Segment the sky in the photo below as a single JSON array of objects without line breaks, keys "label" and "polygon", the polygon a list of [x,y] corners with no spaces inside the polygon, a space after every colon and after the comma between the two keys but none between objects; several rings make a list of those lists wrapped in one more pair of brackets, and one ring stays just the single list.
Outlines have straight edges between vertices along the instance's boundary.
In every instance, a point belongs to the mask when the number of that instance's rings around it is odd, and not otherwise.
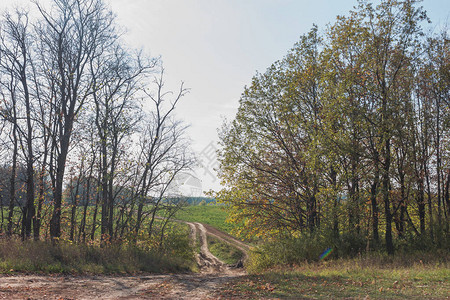
[{"label": "sky", "polygon": [[[176,90],[182,80],[191,91],[181,100],[176,115],[190,125],[188,132],[192,140],[192,145],[198,156],[202,166],[196,169],[193,175],[200,179],[193,184],[186,182],[186,186],[206,191],[220,189],[220,183],[214,170],[217,166],[214,151],[218,146],[218,130],[225,119],[232,120],[237,111],[240,95],[257,72],[263,72],[275,61],[281,59],[300,37],[309,31],[314,23],[323,31],[327,24],[334,22],[336,16],[345,14],[357,4],[357,0],[154,0],[110,0],[111,7],[117,15],[119,23],[127,28],[126,40],[137,47],[142,47],[153,56],[161,56],[164,65],[167,85],[169,89]],[[449,18],[450,8],[450,1],[427,0],[422,3],[433,22],[433,26],[444,23]],[[189,194],[189,189],[183,191]]]},{"label": "sky", "polygon": [[[202,191],[217,190],[222,188],[214,170],[217,166],[215,155],[218,139],[217,131],[223,123],[224,119],[232,120],[238,108],[240,95],[256,73],[262,73],[275,61],[281,59],[301,36],[309,31],[313,24],[317,24],[320,30],[324,30],[327,24],[334,22],[337,15],[345,15],[357,4],[357,0],[106,0],[116,15],[118,23],[127,29],[124,39],[130,46],[140,48],[153,57],[161,57],[165,70],[166,89],[177,91],[182,81],[190,91],[178,104],[177,117],[189,125],[188,134],[192,141],[192,146],[198,157],[200,164],[191,174],[182,178],[179,183],[184,185],[183,192],[188,195],[200,195]],[[439,28],[450,19],[450,0],[424,0],[422,4],[433,22],[432,26]],[[30,0],[1,0],[0,9],[13,3],[30,4]]]}]

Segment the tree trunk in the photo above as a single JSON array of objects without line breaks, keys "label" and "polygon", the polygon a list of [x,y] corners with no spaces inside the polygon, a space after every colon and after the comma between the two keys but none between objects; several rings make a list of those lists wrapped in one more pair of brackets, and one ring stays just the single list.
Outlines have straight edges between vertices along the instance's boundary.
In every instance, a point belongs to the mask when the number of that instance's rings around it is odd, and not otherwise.
[{"label": "tree trunk", "polygon": [[80,172],[77,181],[77,185],[76,185],[74,198],[72,199],[71,212],[71,219],[70,238],[69,236],[70,241],[74,241],[76,224],[76,212],[78,205],[78,201],[79,197],[78,197],[80,181],[81,179],[83,167],[83,160],[80,168]]},{"label": "tree trunk", "polygon": [[338,209],[338,205],[337,184],[337,174],[333,167],[332,167],[330,172],[331,182],[334,191],[333,196],[333,237],[337,239],[339,236],[339,230]]},{"label": "tree trunk", "polygon": [[38,206],[37,208],[35,220],[33,224],[34,226],[34,239],[35,241],[39,240],[40,236],[41,221],[42,207],[44,202],[45,182],[45,168],[47,156],[47,150],[45,146],[43,163],[40,174],[39,175],[39,181],[38,202]]},{"label": "tree trunk", "polygon": [[427,199],[429,215],[429,229],[430,235],[432,240],[434,240],[433,218],[432,200],[432,196],[430,180],[429,171],[427,166],[426,168],[426,172],[427,192]]},{"label": "tree trunk", "polygon": [[96,228],[96,222],[98,211],[98,207],[100,200],[100,193],[98,190],[96,197],[95,205],[94,210],[92,224],[91,237],[91,241],[94,241]]},{"label": "tree trunk", "polygon": [[446,216],[446,223],[445,221],[446,226],[445,229],[447,233],[449,232],[450,206],[450,169],[448,169],[447,172],[447,178],[445,186],[444,199],[443,204],[444,202],[446,206],[446,210],[444,210],[444,212]]},{"label": "tree trunk", "polygon": [[34,160],[32,139],[33,137],[33,131],[31,121],[31,116],[30,97],[26,77],[25,71],[26,57],[26,52],[24,52],[24,60],[23,69],[21,73],[21,79],[22,85],[24,89],[24,94],[26,110],[27,132],[26,140],[27,150],[26,166],[27,170],[27,177],[26,181],[27,189],[26,205],[25,238],[28,239],[31,237],[32,227],[32,222],[36,222],[35,215],[35,208],[34,201],[35,196],[34,175],[34,168],[33,166]]},{"label": "tree trunk", "polygon": [[13,221],[14,207],[16,199],[15,197],[16,190],[15,192],[16,179],[17,157],[18,148],[17,131],[17,126],[15,122],[14,121],[13,128],[13,143],[12,164],[11,169],[10,186],[9,195],[10,195],[8,219],[8,227],[7,234],[10,238],[12,235]]},{"label": "tree trunk", "polygon": [[386,226],[385,231],[386,249],[389,255],[394,255],[394,248],[392,234],[392,216],[390,206],[389,190],[390,188],[390,178],[389,178],[391,158],[390,145],[390,140],[389,138],[385,140],[385,156],[383,178],[383,185],[382,189],[385,208]]},{"label": "tree trunk", "polygon": [[421,235],[425,234],[425,201],[424,197],[425,195],[423,178],[419,178],[418,183],[418,208],[420,227],[419,225],[420,231]]},{"label": "tree trunk", "polygon": [[[50,235],[52,242],[56,242],[60,238],[61,234],[61,213],[62,207],[63,185],[63,181],[64,177],[65,169],[66,158],[68,153],[69,148],[70,136],[66,134],[62,137],[61,144],[60,153],[57,159],[56,184],[54,194],[54,207],[52,217],[50,221]],[[70,126],[69,133],[71,130]]]},{"label": "tree trunk", "polygon": [[135,230],[135,238],[136,240],[139,233],[140,228],[142,220],[143,211],[144,203],[143,203],[144,201],[143,196],[140,196],[139,198],[139,202],[138,206],[136,223]]},{"label": "tree trunk", "polygon": [[440,94],[436,99],[436,107],[437,111],[436,120],[436,140],[435,144],[436,150],[436,162],[437,184],[437,193],[438,215],[438,223],[440,229],[442,225],[441,202],[442,199],[441,194],[441,166],[440,143],[440,112],[441,108],[440,101]]},{"label": "tree trunk", "polygon": [[108,176],[107,155],[106,140],[104,136],[102,139],[102,154],[101,152],[102,161],[101,165],[102,169],[102,175],[101,179],[102,185],[101,193],[102,197],[102,208],[101,217],[102,215],[101,224],[101,241],[104,241],[108,233],[109,223],[109,218],[108,207],[109,209],[108,200]]},{"label": "tree trunk", "polygon": [[372,218],[372,229],[374,242],[377,244],[379,243],[379,231],[378,233],[379,213],[377,199],[378,190],[379,182],[379,167],[377,159],[375,162],[375,171],[374,180],[371,186],[371,194]]},{"label": "tree trunk", "polygon": [[90,201],[91,178],[92,177],[93,167],[95,161],[95,157],[93,157],[92,160],[92,164],[90,165],[89,174],[87,178],[87,181],[85,189],[85,198],[84,196],[85,202],[83,212],[83,217],[80,226],[79,232],[79,236],[83,235],[82,236],[82,242],[85,243],[86,237],[86,231],[85,233],[86,226],[87,212]]}]

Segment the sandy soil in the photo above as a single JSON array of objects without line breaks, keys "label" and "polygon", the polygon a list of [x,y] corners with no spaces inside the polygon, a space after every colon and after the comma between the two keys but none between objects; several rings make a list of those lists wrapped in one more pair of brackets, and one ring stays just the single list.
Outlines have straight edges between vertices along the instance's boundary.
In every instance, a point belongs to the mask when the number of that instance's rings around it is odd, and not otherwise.
[{"label": "sandy soil", "polygon": [[245,271],[241,268],[237,268],[226,265],[209,252],[206,240],[207,233],[213,235],[237,247],[246,253],[248,246],[228,235],[206,224],[185,222],[191,227],[190,237],[194,240],[198,235],[200,243],[200,252],[196,257],[200,270],[199,274],[172,274],[137,276],[52,276],[18,275],[10,276],[0,275],[0,299],[215,299],[214,293],[225,283],[234,278],[245,275]]}]

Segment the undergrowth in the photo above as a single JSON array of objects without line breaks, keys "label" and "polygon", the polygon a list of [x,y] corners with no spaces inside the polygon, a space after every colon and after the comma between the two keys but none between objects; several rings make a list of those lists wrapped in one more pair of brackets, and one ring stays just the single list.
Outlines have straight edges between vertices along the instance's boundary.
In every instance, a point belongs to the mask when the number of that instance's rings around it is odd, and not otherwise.
[{"label": "undergrowth", "polygon": [[207,239],[209,249],[212,254],[227,264],[234,264],[238,263],[243,256],[243,252],[239,250],[231,245],[221,240],[211,236],[208,236]]},{"label": "undergrowth", "polygon": [[193,270],[194,264],[193,250],[188,244],[178,241],[173,245],[168,245],[161,249],[144,249],[130,245],[109,245],[102,247],[96,245],[74,244],[62,241],[54,245],[45,241],[23,241],[12,239],[0,239],[0,273],[42,273],[87,274],[123,274],[146,273],[186,272]]},{"label": "undergrowth", "polygon": [[438,245],[429,240],[428,244],[423,242],[424,238],[420,239],[410,237],[406,237],[396,240],[396,251],[394,256],[390,256],[384,252],[384,246],[380,244],[376,245],[365,242],[364,238],[357,235],[348,234],[335,238],[319,235],[304,236],[297,238],[280,238],[267,242],[262,242],[251,251],[247,267],[250,272],[257,272],[269,269],[275,266],[284,266],[297,265],[324,260],[350,259],[359,258],[363,261],[376,261],[376,265],[391,264],[394,262],[403,266],[407,266],[416,261],[439,263],[447,263],[450,256],[450,242],[448,238],[443,238]]}]

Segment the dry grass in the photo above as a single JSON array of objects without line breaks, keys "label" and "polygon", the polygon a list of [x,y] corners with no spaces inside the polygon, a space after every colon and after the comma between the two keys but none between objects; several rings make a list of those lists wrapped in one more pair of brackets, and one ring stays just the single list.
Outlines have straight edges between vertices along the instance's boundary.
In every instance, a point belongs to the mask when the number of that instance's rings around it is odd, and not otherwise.
[{"label": "dry grass", "polygon": [[155,251],[145,250],[130,246],[118,245],[111,245],[103,247],[88,245],[80,245],[63,242],[53,245],[48,242],[23,241],[11,239],[2,239],[0,242],[0,273],[60,273],[83,274],[125,274],[145,272],[146,273],[155,273],[189,271],[193,264],[193,258],[169,255]]},{"label": "dry grass", "polygon": [[244,298],[256,299],[265,298],[293,298],[334,299],[338,298],[357,299],[449,299],[450,291],[450,265],[448,261],[448,254],[442,257],[443,253],[435,253],[422,256],[413,256],[389,258],[390,257],[375,256],[368,258],[342,259],[341,260],[310,263],[295,266],[274,268],[258,274],[249,275],[242,279],[230,283],[220,291],[221,296],[228,297],[238,296]]}]

